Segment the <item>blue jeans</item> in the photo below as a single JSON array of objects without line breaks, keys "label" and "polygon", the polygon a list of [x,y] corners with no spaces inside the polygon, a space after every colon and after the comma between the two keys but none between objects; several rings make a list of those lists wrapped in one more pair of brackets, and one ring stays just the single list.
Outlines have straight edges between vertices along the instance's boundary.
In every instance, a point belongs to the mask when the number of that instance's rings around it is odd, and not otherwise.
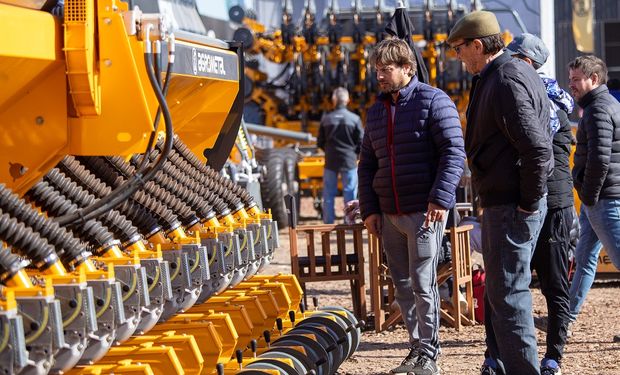
[{"label": "blue jeans", "polygon": [[487,351],[486,356],[493,358],[498,365],[498,373],[527,375],[540,373],[537,352],[537,343],[532,312],[532,299],[529,287],[531,279],[530,262],[547,210],[546,197],[540,200],[539,210],[533,214],[526,214],[518,210],[515,204],[485,207],[482,222],[483,256],[486,274],[485,291],[485,324]]},{"label": "blue jeans", "polygon": [[324,185],[323,188],[323,220],[325,224],[333,224],[335,220],[335,198],[338,192],[338,175],[340,172],[342,179],[344,203],[346,203],[355,199],[357,195],[358,180],[357,173],[357,168],[338,172],[326,168],[324,169],[323,180]]},{"label": "blue jeans", "polygon": [[575,250],[576,268],[570,290],[570,311],[571,319],[575,320],[594,281],[600,249],[604,246],[609,257],[616,268],[620,269],[620,200],[606,199],[601,199],[593,206],[582,205],[579,219],[580,227],[580,236]]}]

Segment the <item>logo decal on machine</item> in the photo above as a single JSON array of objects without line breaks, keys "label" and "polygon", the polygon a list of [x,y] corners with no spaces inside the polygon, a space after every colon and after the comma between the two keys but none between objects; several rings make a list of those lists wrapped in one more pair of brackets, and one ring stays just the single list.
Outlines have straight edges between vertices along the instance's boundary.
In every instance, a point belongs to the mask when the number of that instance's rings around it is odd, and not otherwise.
[{"label": "logo decal on machine", "polygon": [[198,76],[216,78],[227,80],[238,80],[239,75],[238,70],[238,58],[236,54],[232,54],[225,50],[221,52],[216,49],[210,48],[202,48],[195,45],[177,44],[176,54],[177,56],[177,61],[173,67],[173,72],[175,73]]}]

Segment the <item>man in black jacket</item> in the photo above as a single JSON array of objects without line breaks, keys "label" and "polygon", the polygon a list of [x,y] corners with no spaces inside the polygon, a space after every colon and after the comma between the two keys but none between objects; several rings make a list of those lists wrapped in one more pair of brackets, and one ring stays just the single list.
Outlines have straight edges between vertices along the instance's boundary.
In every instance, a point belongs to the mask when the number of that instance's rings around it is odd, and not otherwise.
[{"label": "man in black jacket", "polygon": [[[573,220],[573,187],[569,163],[572,140],[571,126],[568,117],[574,106],[573,98],[559,86],[556,80],[540,74],[550,101],[550,119],[549,128],[553,136],[554,171],[548,178],[547,214],[537,242],[531,265],[536,272],[542,292],[546,299],[548,312],[548,318],[546,344],[546,352],[541,364],[541,375],[555,375],[560,374],[562,356],[567,337],[567,326],[569,322],[569,286],[568,273],[570,238],[570,232]],[[507,52],[525,61],[536,69],[540,69],[549,56],[549,52],[543,41],[534,35],[526,33],[515,38],[507,47]]]},{"label": "man in black jacket", "polygon": [[343,194],[345,206],[348,201],[356,200],[358,183],[357,174],[357,160],[363,136],[363,129],[360,117],[346,108],[349,101],[349,94],[346,88],[338,87],[333,92],[332,99],[335,109],[331,112],[325,114],[321,120],[317,142],[318,147],[325,151],[325,162],[323,178],[323,223],[328,224],[333,224],[335,220],[335,197],[338,191],[338,175],[342,177]]},{"label": "man in black jacket", "polygon": [[474,188],[479,196],[481,206],[484,210],[482,225],[483,257],[486,274],[485,302],[486,358],[481,370],[482,374],[504,373],[526,375],[540,375],[537,354],[537,345],[532,312],[532,299],[529,286],[531,280],[530,261],[546,212],[547,177],[552,168],[552,152],[549,130],[549,102],[542,82],[534,69],[524,61],[503,52],[504,44],[500,34],[500,28],[493,12],[477,11],[462,17],[452,29],[447,41],[470,73],[474,74],[467,116],[465,145]]},{"label": "man in black jacket", "polygon": [[604,62],[595,56],[579,56],[569,64],[569,85],[574,97],[583,109],[583,115],[579,123],[577,134],[577,143],[572,174],[577,192],[581,201],[580,221],[580,235],[575,252],[576,268],[570,291],[570,309],[571,319],[575,320],[592,285],[596,271],[598,256],[603,245],[613,264],[620,269],[620,104],[610,93],[606,85],[607,75],[607,68]]}]

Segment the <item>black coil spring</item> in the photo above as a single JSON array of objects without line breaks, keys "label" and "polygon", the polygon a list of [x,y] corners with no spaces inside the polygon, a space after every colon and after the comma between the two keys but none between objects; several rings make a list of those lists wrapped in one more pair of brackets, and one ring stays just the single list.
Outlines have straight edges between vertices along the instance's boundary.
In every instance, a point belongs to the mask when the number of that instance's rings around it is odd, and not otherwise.
[{"label": "black coil spring", "polygon": [[[34,185],[26,194],[27,198],[33,202],[51,217],[61,216],[78,209],[77,205],[71,202],[46,181],[44,180]],[[96,252],[116,244],[114,237],[102,223],[94,218],[85,222],[79,222],[69,227],[69,228],[84,241],[90,244]]]},{"label": "black coil spring", "polygon": [[[228,189],[223,185],[219,184],[208,176],[192,166],[189,162],[173,150],[170,154],[168,160],[185,173],[203,184],[206,191],[211,192],[207,198],[211,204],[215,207],[215,203],[216,197],[221,199],[226,204],[228,209],[237,207],[241,203],[241,199],[232,193],[232,191]],[[223,213],[219,212],[221,216]]]},{"label": "black coil spring", "polygon": [[[45,179],[59,191],[63,195],[81,208],[89,206],[96,202],[97,198],[88,191],[84,189],[55,167],[46,174]],[[131,244],[142,239],[136,227],[123,215],[115,209],[103,213],[98,219],[118,238],[125,244]]]},{"label": "black coil spring", "polygon": [[16,255],[11,253],[10,249],[5,248],[4,246],[0,246],[0,283],[4,285],[8,278],[9,279],[22,269],[21,260]]},{"label": "black coil spring", "polygon": [[[156,182],[170,193],[174,195],[191,207],[202,220],[210,219],[215,216],[215,212],[207,200],[195,190],[191,189],[180,180],[185,176],[181,171],[176,171],[164,168],[166,165],[170,165],[169,161],[165,161],[162,170],[158,171],[154,177],[154,181]],[[140,158],[134,156],[131,160],[132,165],[136,168],[136,163],[140,162]],[[151,153],[150,158],[154,158],[159,155],[159,151],[155,149]]]},{"label": "black coil spring", "polygon": [[57,249],[56,251],[64,265],[71,269],[76,266],[82,263],[90,254],[87,249],[72,233],[61,227],[55,222],[44,217],[23,200],[9,190],[4,185],[0,184],[0,208],[28,226],[38,233]]},{"label": "black coil spring", "polygon": [[[174,195],[169,192],[161,186],[155,180],[150,180],[144,185],[143,190],[152,195],[165,204],[175,212],[177,212],[182,224],[187,227],[190,226],[199,221],[198,217],[192,208]],[[114,168],[121,173],[123,177],[127,178],[135,173],[135,168],[120,157],[105,157],[105,160]]]},{"label": "black coil spring", "polygon": [[236,195],[240,197],[244,203],[246,207],[250,207],[254,205],[254,199],[249,192],[233,182],[229,179],[221,175],[206,164],[201,162],[187,146],[182,141],[178,136],[174,136],[174,149],[196,168],[218,182],[224,185]]},{"label": "black coil spring", "polygon": [[34,266],[40,270],[44,270],[54,263],[58,261],[58,257],[53,246],[32,229],[8,214],[0,210],[0,239],[17,251],[23,256],[31,260]]},{"label": "black coil spring", "polygon": [[[109,194],[112,190],[109,186],[104,183],[93,173],[72,156],[66,156],[58,165],[64,174],[99,198],[101,198]],[[117,210],[123,213],[139,230],[142,235],[147,237],[160,230],[161,228],[157,218],[145,207],[136,202],[133,197],[118,205]]]},{"label": "black coil spring", "polygon": [[[179,227],[181,224],[176,215],[170,208],[151,195],[142,190],[138,190],[132,197],[137,203],[150,211],[154,216],[158,218],[158,222],[165,231],[169,232]],[[96,157],[80,157],[79,161],[102,180],[110,186],[116,186],[115,183],[118,179],[124,178],[116,171],[103,159]],[[121,205],[125,209],[128,202]]]}]

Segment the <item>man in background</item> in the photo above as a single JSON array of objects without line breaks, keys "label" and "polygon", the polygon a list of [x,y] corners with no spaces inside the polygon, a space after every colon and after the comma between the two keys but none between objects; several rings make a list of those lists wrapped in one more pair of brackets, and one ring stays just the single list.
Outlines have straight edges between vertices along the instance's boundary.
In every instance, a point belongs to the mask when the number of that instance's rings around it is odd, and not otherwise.
[{"label": "man in background", "polygon": [[321,121],[317,143],[318,147],[324,150],[325,156],[325,162],[323,178],[323,223],[328,224],[333,224],[335,220],[335,200],[338,190],[338,174],[342,179],[342,187],[345,207],[349,201],[356,199],[358,182],[357,175],[357,159],[363,135],[363,130],[360,117],[346,108],[349,101],[349,93],[344,87],[338,87],[333,92],[332,99],[335,109],[331,112],[324,115]]}]

